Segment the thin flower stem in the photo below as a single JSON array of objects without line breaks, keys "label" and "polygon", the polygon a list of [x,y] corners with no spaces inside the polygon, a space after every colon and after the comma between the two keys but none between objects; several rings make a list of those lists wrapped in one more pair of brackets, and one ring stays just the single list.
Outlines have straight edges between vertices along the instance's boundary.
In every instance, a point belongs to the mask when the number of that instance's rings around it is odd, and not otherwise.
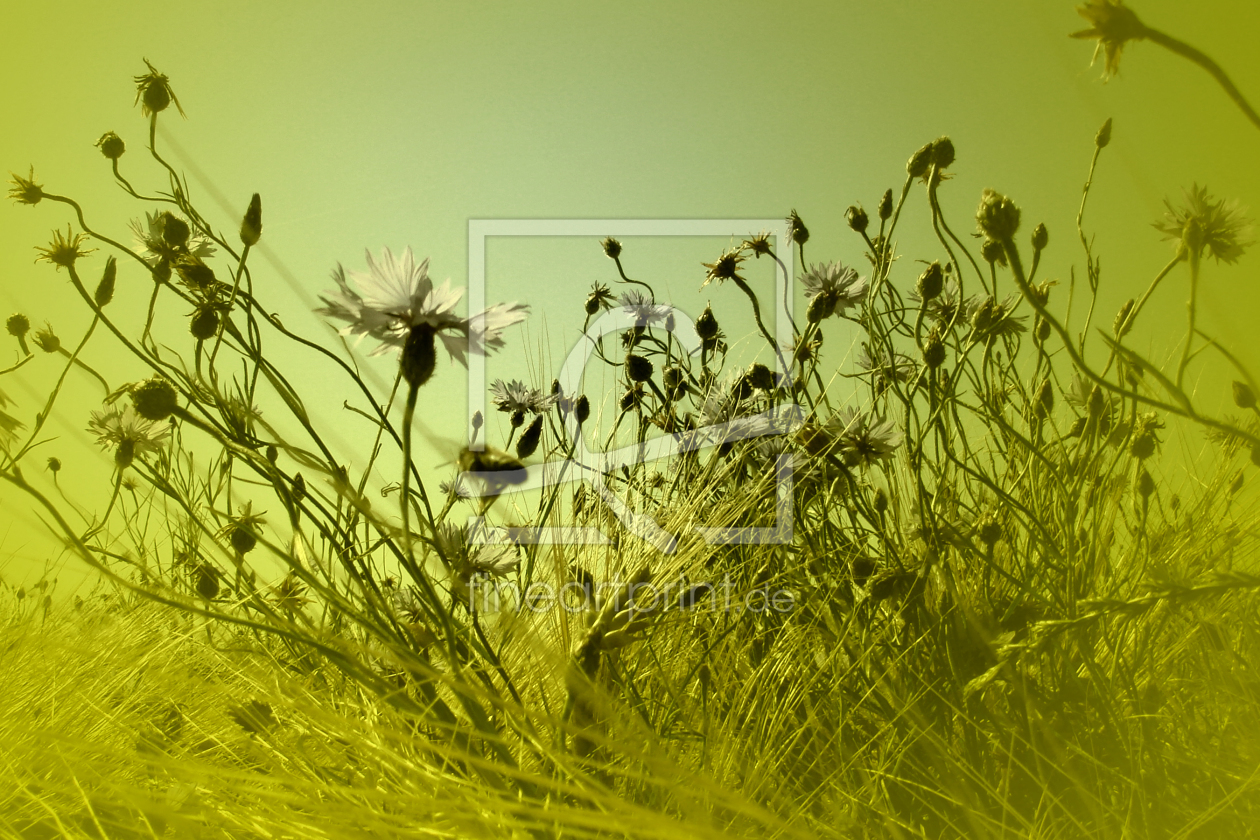
[{"label": "thin flower stem", "polygon": [[1221,86],[1230,98],[1256,127],[1260,129],[1260,116],[1250,105],[1220,66],[1210,57],[1193,47],[1160,31],[1144,26],[1144,37],[1193,62],[1209,73]]},{"label": "thin flower stem", "polygon": [[1189,255],[1190,271],[1190,297],[1188,303],[1188,330],[1182,355],[1177,372],[1176,383],[1178,390],[1182,388],[1185,370],[1189,363],[1191,356],[1191,350],[1196,329],[1197,301],[1197,291],[1200,262],[1199,254],[1192,249]]}]

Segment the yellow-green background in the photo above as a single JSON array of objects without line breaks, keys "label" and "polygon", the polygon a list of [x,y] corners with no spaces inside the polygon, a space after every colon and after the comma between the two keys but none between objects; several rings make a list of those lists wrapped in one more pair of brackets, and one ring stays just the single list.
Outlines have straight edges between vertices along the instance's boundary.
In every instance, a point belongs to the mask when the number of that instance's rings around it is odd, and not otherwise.
[{"label": "yellow-green background", "polygon": [[[1103,256],[1102,322],[1107,324],[1123,299],[1138,295],[1172,253],[1149,224],[1193,182],[1260,208],[1260,136],[1203,71],[1149,43],[1129,45],[1120,77],[1102,85],[1088,44],[1065,36],[1085,26],[1069,2],[965,2],[364,4],[295,3],[9,4],[0,59],[0,166],[23,174],[31,164],[47,190],[77,197],[102,231],[130,240],[124,223],[142,211],[113,188],[106,163],[92,143],[113,129],[129,143],[122,167],[144,191],[162,186],[143,150],[145,129],[131,85],[146,57],[169,77],[189,119],[168,112],[162,119],[204,214],[231,233],[252,192],[264,196],[265,252],[254,264],[260,299],[291,328],[330,344],[336,339],[309,310],[336,262],[361,269],[364,248],[411,246],[432,260],[434,276],[464,285],[469,218],[777,218],[796,207],[812,230],[806,258],[862,262],[858,239],[843,224],[843,209],[858,201],[872,211],[884,189],[901,185],[906,158],[922,143],[947,133],[957,146],[955,177],[941,192],[956,229],[965,232],[983,186],[1009,193],[1024,209],[1025,231],[1043,220],[1052,232],[1043,275],[1066,281],[1083,263],[1072,225],[1097,127],[1113,116],[1114,138],[1102,161],[1086,222]],[[592,280],[612,281],[611,267],[593,240],[583,248],[521,244],[492,252],[489,297],[528,301],[536,316],[506,356],[491,361],[490,376],[541,373],[539,338],[563,348],[580,325],[580,302]],[[63,275],[33,261],[35,247],[71,218],[66,207],[46,204],[0,208],[0,308],[52,323],[65,342],[76,340],[89,320]],[[1211,53],[1255,103],[1260,103],[1260,4],[1145,0],[1133,6],[1144,20]],[[49,454],[64,460],[60,484],[78,501],[102,505],[110,464],[81,431],[101,389],[74,372],[42,445],[23,468],[41,488],[51,489],[42,463]],[[1257,329],[1260,253],[1250,253],[1235,267],[1208,265],[1203,278],[1202,325],[1260,372]],[[10,584],[37,579],[58,555],[27,498],[0,491],[0,575]],[[694,257],[647,243],[627,250],[629,268],[688,307],[711,297],[731,311],[743,308],[731,288],[698,292],[701,257],[714,257],[723,242],[704,242]],[[337,424],[348,454],[366,432],[337,407],[353,393],[311,355],[284,352],[313,403]],[[1186,277],[1180,269],[1155,296],[1134,343],[1161,360],[1183,335]],[[462,369],[443,366],[422,403],[429,429],[453,440],[462,428]],[[45,356],[0,381],[28,426],[61,366]],[[939,257],[928,236],[921,191],[913,191],[900,237],[903,261],[893,277],[905,287],[918,270],[913,259]],[[115,383],[143,372],[120,359],[102,334],[86,356]],[[1230,374],[1216,359],[1197,366],[1206,405],[1219,408]],[[124,264],[116,308],[143,306],[150,281]],[[177,309],[164,336],[190,350]],[[0,335],[0,364],[17,361],[16,343]],[[103,251],[81,263],[89,284],[99,275]],[[420,456],[433,466],[449,455],[438,442]],[[376,360],[374,382],[389,380],[389,361]]]}]

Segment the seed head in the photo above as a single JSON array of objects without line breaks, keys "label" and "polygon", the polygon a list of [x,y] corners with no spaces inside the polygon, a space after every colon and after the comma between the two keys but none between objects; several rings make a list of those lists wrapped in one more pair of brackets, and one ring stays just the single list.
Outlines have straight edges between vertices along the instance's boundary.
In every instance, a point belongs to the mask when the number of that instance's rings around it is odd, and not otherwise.
[{"label": "seed head", "polygon": [[607,257],[615,260],[618,259],[622,251],[622,245],[617,239],[610,237],[601,240],[601,245]]},{"label": "seed head", "polygon": [[214,337],[217,333],[220,321],[219,315],[215,306],[208,304],[197,307],[192,316],[189,325],[190,333],[199,341],[205,341]]},{"label": "seed head", "polygon": [[38,348],[47,353],[57,353],[61,348],[61,343],[49,324],[45,324],[45,327],[37,331],[33,336],[33,340]]},{"label": "seed head", "polygon": [[145,58],[144,60],[149,72],[143,75],[134,77],[137,88],[136,102],[141,104],[143,116],[148,117],[164,110],[173,102],[180,114],[185,115],[169,84],[169,80],[167,76],[158,72]]},{"label": "seed head", "polygon": [[20,339],[24,337],[28,332],[30,328],[30,323],[28,317],[20,313],[15,313],[6,319],[6,329],[10,335]]},{"label": "seed head", "polygon": [[240,231],[240,238],[245,245],[252,246],[259,241],[262,230],[262,218],[261,201],[259,193],[254,193],[242,221]]},{"label": "seed head", "polygon": [[117,134],[111,131],[104,134],[95,144],[106,158],[116,162],[125,152],[125,143]]},{"label": "seed head", "polygon": [[39,254],[35,261],[45,261],[54,264],[58,270],[62,267],[72,268],[78,259],[90,253],[95,249],[80,250],[80,246],[87,237],[86,233],[73,234],[68,225],[66,236],[62,235],[59,230],[53,230],[53,239],[47,248],[36,247]]},{"label": "seed head", "polygon": [[33,168],[31,166],[28,177],[24,178],[12,172],[10,181],[12,185],[9,191],[9,197],[18,203],[33,206],[39,203],[42,199],[44,194],[41,186],[34,181]]},{"label": "seed head", "polygon": [[1009,198],[987,187],[983,193],[977,212],[977,223],[980,231],[990,239],[1002,241],[1012,239],[1020,224],[1020,210]]},{"label": "seed head", "polygon": [[742,241],[741,246],[753,253],[755,257],[759,259],[763,255],[767,255],[771,253],[770,238],[770,234],[764,231]]},{"label": "seed head", "polygon": [[701,263],[707,270],[705,280],[702,287],[715,280],[719,282],[737,277],[740,266],[746,258],[742,248],[730,248],[722,253],[713,263]]},{"label": "seed head", "polygon": [[176,410],[178,396],[172,385],[166,379],[156,376],[139,384],[133,388],[131,396],[136,412],[142,417],[149,420],[164,420]]}]

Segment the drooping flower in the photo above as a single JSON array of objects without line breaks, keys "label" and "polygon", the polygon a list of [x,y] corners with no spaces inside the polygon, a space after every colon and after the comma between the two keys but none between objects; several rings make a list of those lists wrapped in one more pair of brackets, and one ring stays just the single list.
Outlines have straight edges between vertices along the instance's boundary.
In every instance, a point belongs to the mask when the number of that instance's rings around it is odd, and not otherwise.
[{"label": "drooping flower", "polygon": [[1120,0],[1090,0],[1086,5],[1077,7],[1077,12],[1091,24],[1091,28],[1071,33],[1070,37],[1080,39],[1098,39],[1091,65],[1096,61],[1100,51],[1105,53],[1104,79],[1116,74],[1124,45],[1131,40],[1140,40],[1146,37],[1147,30],[1132,10],[1124,6]]},{"label": "drooping flower", "polygon": [[527,412],[535,414],[542,414],[549,410],[559,398],[560,394],[544,395],[540,389],[530,388],[517,379],[506,383],[501,379],[496,379],[491,387],[492,401],[500,411],[514,414]]},{"label": "drooping flower", "polygon": [[865,299],[868,288],[868,278],[858,275],[856,270],[836,260],[835,262],[815,264],[802,275],[802,282],[805,288],[805,296],[809,304],[809,319],[814,323],[837,313],[843,315],[849,307],[858,305]]},{"label": "drooping flower", "polygon": [[1196,184],[1184,192],[1186,203],[1177,209],[1166,199],[1167,212],[1163,221],[1153,223],[1154,227],[1164,234],[1163,238],[1175,240],[1178,248],[1183,246],[1198,259],[1205,251],[1218,261],[1234,263],[1254,241],[1250,237],[1253,227],[1236,201],[1223,199],[1217,200],[1207,192],[1206,188]]},{"label": "drooping flower", "polygon": [[29,176],[25,178],[14,173],[11,174],[9,197],[18,203],[34,206],[42,200],[44,194],[40,185],[34,181],[33,167],[31,167]]},{"label": "drooping flower", "polygon": [[416,265],[410,247],[398,259],[385,247],[378,261],[367,253],[369,272],[349,272],[355,288],[351,288],[340,264],[334,271],[333,278],[339,288],[320,296],[325,305],[315,311],[330,318],[349,322],[341,333],[373,337],[382,343],[368,355],[377,355],[402,350],[415,329],[423,327],[441,339],[450,357],[467,367],[467,353],[485,354],[504,345],[501,334],[506,328],[524,320],[529,307],[522,304],[498,304],[465,319],[453,312],[462,295],[462,289],[451,289],[449,280],[436,288],[428,275],[428,259]]}]

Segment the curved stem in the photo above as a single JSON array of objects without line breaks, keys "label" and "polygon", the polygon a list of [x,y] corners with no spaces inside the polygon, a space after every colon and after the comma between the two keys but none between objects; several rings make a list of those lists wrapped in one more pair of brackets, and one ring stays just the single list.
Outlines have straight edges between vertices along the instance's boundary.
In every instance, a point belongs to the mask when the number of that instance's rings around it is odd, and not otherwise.
[{"label": "curved stem", "polygon": [[1260,117],[1225,73],[1210,57],[1188,44],[1150,27],[1143,27],[1146,38],[1193,62],[1205,70],[1219,83],[1226,93],[1252,123],[1260,129]]}]

